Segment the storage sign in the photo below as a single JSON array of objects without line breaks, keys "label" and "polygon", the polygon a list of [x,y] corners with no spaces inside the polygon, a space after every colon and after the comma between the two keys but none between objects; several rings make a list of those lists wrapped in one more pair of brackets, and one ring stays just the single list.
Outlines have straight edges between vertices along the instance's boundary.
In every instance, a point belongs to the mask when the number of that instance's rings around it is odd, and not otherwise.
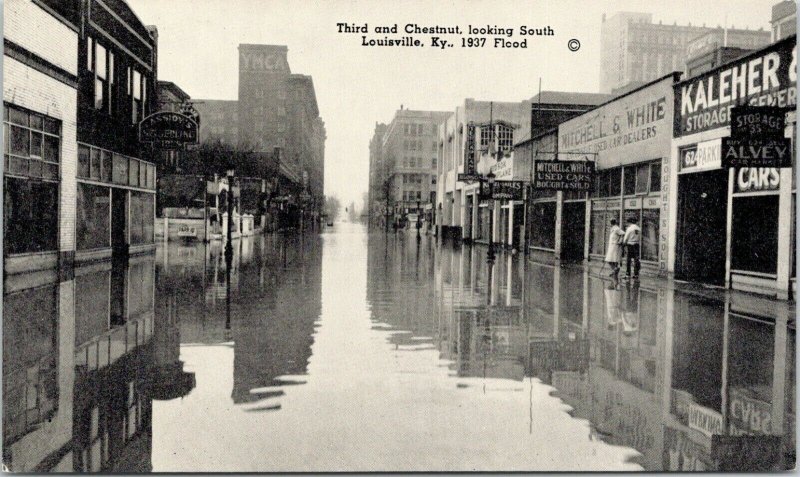
[{"label": "storage sign", "polygon": [[768,106],[738,106],[731,109],[732,116],[731,123],[731,136],[739,138],[783,138],[785,133],[787,108],[783,108]]},{"label": "storage sign", "polygon": [[774,106],[782,108],[796,108],[796,37],[792,36],[757,52],[675,85],[675,113],[674,136],[678,137],[727,126],[731,124],[733,106],[740,105],[763,106]]}]

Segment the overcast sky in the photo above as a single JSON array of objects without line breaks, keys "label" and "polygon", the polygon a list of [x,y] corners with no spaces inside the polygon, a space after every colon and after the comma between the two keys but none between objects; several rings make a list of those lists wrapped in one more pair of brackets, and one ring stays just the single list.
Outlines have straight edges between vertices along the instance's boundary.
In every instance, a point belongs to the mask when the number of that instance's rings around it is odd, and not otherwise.
[{"label": "overcast sky", "polygon": [[[726,23],[737,28],[769,29],[771,6],[778,0],[604,1],[591,0],[515,1],[478,0],[466,1],[373,0],[369,1],[197,0],[128,0],[144,23],[157,25],[159,32],[159,79],[174,81],[194,98],[237,99],[238,80],[238,43],[287,44],[291,72],[313,76],[320,113],[327,127],[325,162],[325,192],[338,196],[344,205],[354,200],[358,205],[367,187],[369,143],[376,122],[389,122],[400,105],[412,109],[451,111],[467,97],[483,100],[518,101],[536,95],[539,76],[544,90],[596,92],[599,87],[599,44],[601,15],[622,11],[652,12],[656,22],[714,26]],[[368,24],[373,38],[373,26],[414,23],[426,26],[486,25],[515,28],[515,38],[521,25],[554,28],[555,37],[531,37],[527,49],[463,48],[402,48],[361,46],[361,35],[337,33],[337,22]],[[574,37],[582,42],[579,52],[568,51],[567,42]]]}]

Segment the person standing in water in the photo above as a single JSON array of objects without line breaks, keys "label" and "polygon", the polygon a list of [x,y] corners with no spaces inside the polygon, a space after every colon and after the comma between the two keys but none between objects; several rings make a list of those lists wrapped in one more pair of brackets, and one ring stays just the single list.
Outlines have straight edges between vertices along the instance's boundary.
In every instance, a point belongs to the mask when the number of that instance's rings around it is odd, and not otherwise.
[{"label": "person standing in water", "polygon": [[622,240],[625,234],[619,226],[616,219],[611,219],[611,228],[607,245],[607,251],[605,257],[605,262],[609,263],[612,270],[609,276],[616,278],[618,277],[622,255]]}]

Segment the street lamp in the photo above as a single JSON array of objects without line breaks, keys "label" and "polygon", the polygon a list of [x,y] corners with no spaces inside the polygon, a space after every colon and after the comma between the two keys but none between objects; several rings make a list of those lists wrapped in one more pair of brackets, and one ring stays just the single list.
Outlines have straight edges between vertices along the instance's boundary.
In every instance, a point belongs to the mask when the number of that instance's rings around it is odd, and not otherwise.
[{"label": "street lamp", "polygon": [[416,235],[418,240],[421,236],[420,237],[421,224],[421,213],[420,202],[419,200],[416,202],[417,210]]},{"label": "street lamp", "polygon": [[487,257],[487,261],[489,264],[493,264],[495,259],[495,254],[493,244],[493,234],[494,220],[493,216],[494,212],[494,206],[493,191],[496,175],[491,171],[485,176],[488,184],[489,202],[489,233]]},{"label": "street lamp", "polygon": [[232,238],[233,226],[233,180],[235,172],[233,168],[228,169],[226,174],[228,182],[227,207],[227,214],[228,218],[227,225],[227,240],[225,254],[229,266],[233,256]]}]

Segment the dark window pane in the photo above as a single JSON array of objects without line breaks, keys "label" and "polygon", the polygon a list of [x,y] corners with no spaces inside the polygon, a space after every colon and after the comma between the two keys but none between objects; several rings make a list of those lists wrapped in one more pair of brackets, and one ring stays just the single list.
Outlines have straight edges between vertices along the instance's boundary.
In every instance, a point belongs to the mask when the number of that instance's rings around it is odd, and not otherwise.
[{"label": "dark window pane", "polygon": [[605,254],[606,226],[610,216],[607,220],[607,215],[605,210],[591,212],[590,235],[590,253],[593,254],[600,255]]},{"label": "dark window pane", "polygon": [[139,186],[142,187],[146,187],[147,183],[147,164],[143,163],[140,163],[139,180]]},{"label": "dark window pane", "polygon": [[556,202],[541,202],[539,203],[532,203],[530,207],[531,233],[531,245],[551,249],[554,249],[555,239],[556,207]]},{"label": "dark window pane", "polygon": [[47,182],[34,182],[31,187],[32,193],[31,199],[33,206],[33,229],[36,234],[34,241],[34,245],[38,251],[54,250],[57,248],[58,230],[58,184]]},{"label": "dark window pane", "polygon": [[636,194],[646,193],[648,189],[649,171],[649,164],[639,165],[636,169]]},{"label": "dark window pane", "polygon": [[99,78],[95,80],[95,87],[94,92],[95,90],[94,103],[96,109],[102,109],[104,104],[104,99],[105,85],[104,81]]},{"label": "dark window pane", "polygon": [[661,190],[661,163],[651,163],[650,174],[650,192],[656,192]]},{"label": "dark window pane", "polygon": [[44,131],[53,134],[60,135],[60,121],[46,117],[44,119]]},{"label": "dark window pane", "polygon": [[111,182],[112,178],[112,154],[108,151],[102,151],[101,155],[102,163],[102,180],[107,182]]},{"label": "dark window pane", "polygon": [[659,229],[660,209],[645,209],[642,211],[641,240],[641,260],[651,261],[655,262],[658,261],[659,247]]},{"label": "dark window pane", "polygon": [[37,132],[31,132],[31,136],[30,155],[36,157],[42,157],[42,134]]},{"label": "dark window pane", "polygon": [[26,126],[28,126],[28,113],[19,109],[11,107],[9,111],[9,121],[15,124]]},{"label": "dark window pane", "polygon": [[624,171],[624,195],[633,195],[636,190],[636,176],[634,167],[625,167],[623,173]]},{"label": "dark window pane", "polygon": [[31,160],[29,164],[29,175],[33,177],[42,177],[42,162],[39,160]]},{"label": "dark window pane", "polygon": [[5,181],[4,202],[4,244],[6,253],[22,253],[55,250],[57,245],[58,229],[58,205],[57,201],[58,193],[58,185],[54,183],[42,182],[32,182],[26,179],[17,179],[7,177]]},{"label": "dark window pane", "polygon": [[156,187],[156,169],[155,165],[149,165],[148,182],[147,186],[151,189],[155,189]]},{"label": "dark window pane", "polygon": [[130,167],[129,172],[129,179],[128,184],[132,186],[138,186],[139,170],[139,161],[131,159],[129,166]]},{"label": "dark window pane", "polygon": [[778,208],[779,198],[777,194],[763,196],[733,197],[732,239],[731,244],[731,265],[733,269],[739,270],[774,274],[777,270],[778,216]]},{"label": "dark window pane", "polygon": [[86,184],[78,184],[76,232],[77,250],[83,250],[106,247],[110,246],[109,232],[110,228],[110,196],[108,187],[90,185]]},{"label": "dark window pane", "polygon": [[620,167],[609,170],[609,196],[619,196],[621,191],[621,175],[622,169]]},{"label": "dark window pane", "polygon": [[13,154],[27,157],[29,155],[30,147],[30,135],[28,129],[15,126],[11,126],[10,136],[10,152]]},{"label": "dark window pane", "polygon": [[26,158],[19,158],[11,156],[9,162],[9,168],[8,170],[10,173],[17,174],[27,175],[29,170],[28,167],[29,160]]},{"label": "dark window pane", "polygon": [[113,165],[112,178],[114,183],[127,184],[128,180],[128,159],[125,157],[114,153],[113,158]]},{"label": "dark window pane", "polygon": [[58,164],[42,163],[42,177],[46,179],[58,179],[58,174],[59,170],[58,168]]},{"label": "dark window pane", "polygon": [[43,117],[40,115],[35,114],[31,114],[30,117],[30,126],[31,128],[39,130],[43,130]]},{"label": "dark window pane", "polygon": [[60,139],[56,137],[44,135],[44,150],[43,157],[45,161],[57,163],[60,162]]},{"label": "dark window pane", "polygon": [[4,133],[4,153],[8,153],[10,149],[9,144],[9,125],[4,123],[3,125]]},{"label": "dark window pane", "polygon": [[97,180],[101,179],[100,178],[100,171],[101,167],[100,156],[100,150],[95,148],[91,149],[91,157],[90,178]]},{"label": "dark window pane", "polygon": [[84,146],[78,146],[78,177],[88,178],[90,169],[90,151],[88,147]]}]

